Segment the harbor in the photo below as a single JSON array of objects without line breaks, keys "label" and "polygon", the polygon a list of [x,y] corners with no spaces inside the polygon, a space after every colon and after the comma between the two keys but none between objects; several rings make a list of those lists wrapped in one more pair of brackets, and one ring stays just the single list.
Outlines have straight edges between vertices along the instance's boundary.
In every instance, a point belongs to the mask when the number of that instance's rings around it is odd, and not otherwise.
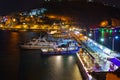
[{"label": "harbor", "polygon": [[[21,4],[22,2],[18,5],[19,9],[18,10],[14,9],[16,11],[9,14],[10,8],[7,13],[0,15],[0,65],[1,63],[0,70],[1,74],[0,76],[0,80],[120,80],[120,48],[119,50],[120,44],[120,11],[115,4],[110,5],[114,0],[110,2],[110,4],[106,3],[102,0],[49,0],[33,1],[24,1],[28,3],[27,4]],[[6,9],[1,8],[4,13],[10,5],[7,5]],[[11,3],[15,3],[16,6],[18,4],[14,1],[11,1]],[[8,3],[5,0],[4,3]],[[26,5],[26,8],[22,8],[25,7]],[[2,4],[3,7],[3,3]]]},{"label": "harbor", "polygon": [[[95,42],[91,39],[86,37],[86,36],[79,37],[77,36],[82,34],[81,33],[79,34],[74,34],[77,32],[73,30],[74,31],[70,31],[67,33],[65,34],[69,34],[72,35],[68,37],[68,35],[66,38],[62,36],[62,33],[58,35],[61,35],[61,36],[55,37],[53,36],[57,34],[55,33],[50,36],[47,36],[48,39],[46,41],[45,37],[36,39],[34,42],[38,41],[36,42],[38,43],[34,43],[42,47],[38,48],[34,47],[32,49],[32,46],[36,46],[34,44],[30,44],[31,48],[28,48],[27,46],[28,51],[30,49],[37,50],[35,49],[39,49],[41,50],[41,54],[44,55],[52,55],[50,56],[59,55],[69,55],[73,54],[76,55],[77,59],[77,63],[81,73],[83,79],[90,80],[94,79],[96,80],[96,76],[92,74],[95,73],[100,73],[99,76],[102,75],[103,75],[102,79],[104,79],[106,78],[106,74],[110,72],[113,72],[119,68],[119,64],[117,63],[120,63],[120,61],[115,57],[120,57],[120,55],[119,54],[114,52],[107,48]],[[117,62],[116,64],[114,61],[115,59]],[[41,43],[41,40],[45,42]],[[100,49],[105,49],[103,50]],[[95,51],[97,50],[98,52]],[[76,44],[77,42],[77,46]],[[25,48],[24,46],[23,48]],[[49,40],[50,39],[52,40]],[[49,41],[51,42],[48,42]],[[51,44],[52,43],[54,44]],[[75,49],[77,50],[74,50]]]}]

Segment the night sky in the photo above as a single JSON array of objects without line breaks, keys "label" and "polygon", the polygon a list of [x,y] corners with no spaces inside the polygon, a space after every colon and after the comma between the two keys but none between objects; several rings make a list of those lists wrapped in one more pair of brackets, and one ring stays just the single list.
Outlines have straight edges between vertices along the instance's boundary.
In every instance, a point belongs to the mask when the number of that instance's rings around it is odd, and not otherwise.
[{"label": "night sky", "polygon": [[[20,10],[21,9],[26,8],[30,8],[28,7],[33,8],[37,5],[39,5],[39,2],[40,4],[42,0],[0,0],[0,15],[2,13],[6,13],[10,11]],[[115,7],[120,8],[120,0],[97,0],[95,1],[99,1],[106,5],[114,6]]]},{"label": "night sky", "polygon": [[100,0],[102,3],[107,4],[112,6],[113,5],[117,7],[118,8],[120,8],[120,0]]}]

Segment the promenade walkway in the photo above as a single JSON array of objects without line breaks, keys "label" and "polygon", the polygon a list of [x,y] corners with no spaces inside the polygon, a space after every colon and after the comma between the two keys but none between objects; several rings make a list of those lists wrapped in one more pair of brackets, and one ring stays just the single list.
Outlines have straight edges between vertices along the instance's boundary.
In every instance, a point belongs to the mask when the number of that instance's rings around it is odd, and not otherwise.
[{"label": "promenade walkway", "polygon": [[82,44],[82,52],[79,52],[80,57],[82,60],[87,69],[88,72],[94,72],[92,71],[97,72],[101,72],[116,71],[114,70],[118,69],[120,61],[120,60],[116,58],[119,57],[120,57],[120,54],[113,51],[109,49],[104,46],[101,45],[97,43],[91,39],[87,37],[88,38],[84,39],[84,36],[78,36],[81,34],[74,34],[74,32],[69,33],[73,36],[71,37],[75,37],[73,38],[76,39],[79,44]]},{"label": "promenade walkway", "polygon": [[120,61],[120,60],[119,60],[115,57],[120,57],[120,54],[119,53],[115,53],[115,52],[99,44],[92,40],[93,39],[88,38],[87,41],[82,41],[87,47],[85,48],[89,47],[93,52],[92,53],[89,49],[89,51],[87,50],[91,56],[92,55],[95,59],[94,64],[93,71],[114,71],[119,67]]}]

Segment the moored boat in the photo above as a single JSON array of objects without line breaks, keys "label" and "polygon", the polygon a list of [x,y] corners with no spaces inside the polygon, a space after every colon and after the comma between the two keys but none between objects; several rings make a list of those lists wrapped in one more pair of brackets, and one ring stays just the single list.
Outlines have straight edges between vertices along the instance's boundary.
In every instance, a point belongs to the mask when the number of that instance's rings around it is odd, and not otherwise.
[{"label": "moored boat", "polygon": [[63,54],[72,54],[76,53],[80,50],[81,46],[80,45],[79,46],[77,42],[73,41],[72,42],[62,43],[58,43],[57,46],[49,47],[43,48],[45,47],[41,48],[42,53],[40,54],[46,55],[50,55]]},{"label": "moored boat", "polygon": [[19,46],[23,49],[40,49],[44,47],[47,48],[45,47],[50,47],[57,44],[56,43],[55,41],[51,42],[50,40],[50,42],[48,41],[44,38],[41,39],[40,37],[37,39],[33,39],[30,41]]},{"label": "moored boat", "polygon": [[47,38],[41,38],[43,39],[39,38],[37,39],[32,39],[32,40],[28,42],[23,44],[24,45],[20,45],[20,46],[22,49],[26,49],[30,50],[30,49],[34,50],[38,49],[41,50],[42,53],[41,54],[45,55],[49,55],[53,54],[51,55],[58,54],[73,54],[77,52],[78,52],[81,47],[79,44],[78,46],[78,44],[75,40],[71,39],[63,39],[65,38],[61,39],[62,38],[55,40],[51,41],[45,39]]}]

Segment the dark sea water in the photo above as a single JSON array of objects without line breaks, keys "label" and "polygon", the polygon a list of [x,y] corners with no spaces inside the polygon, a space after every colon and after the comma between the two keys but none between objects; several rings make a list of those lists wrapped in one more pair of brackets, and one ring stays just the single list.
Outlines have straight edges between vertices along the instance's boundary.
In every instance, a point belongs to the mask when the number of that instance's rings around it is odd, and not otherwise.
[{"label": "dark sea water", "polygon": [[33,51],[35,50],[21,50],[19,47],[19,43],[27,41],[34,37],[36,37],[39,35],[38,32],[16,32],[4,31],[0,31],[0,80],[82,80],[77,63],[76,62],[76,56],[74,55],[66,55],[48,56],[43,56],[41,55],[39,50]]}]

